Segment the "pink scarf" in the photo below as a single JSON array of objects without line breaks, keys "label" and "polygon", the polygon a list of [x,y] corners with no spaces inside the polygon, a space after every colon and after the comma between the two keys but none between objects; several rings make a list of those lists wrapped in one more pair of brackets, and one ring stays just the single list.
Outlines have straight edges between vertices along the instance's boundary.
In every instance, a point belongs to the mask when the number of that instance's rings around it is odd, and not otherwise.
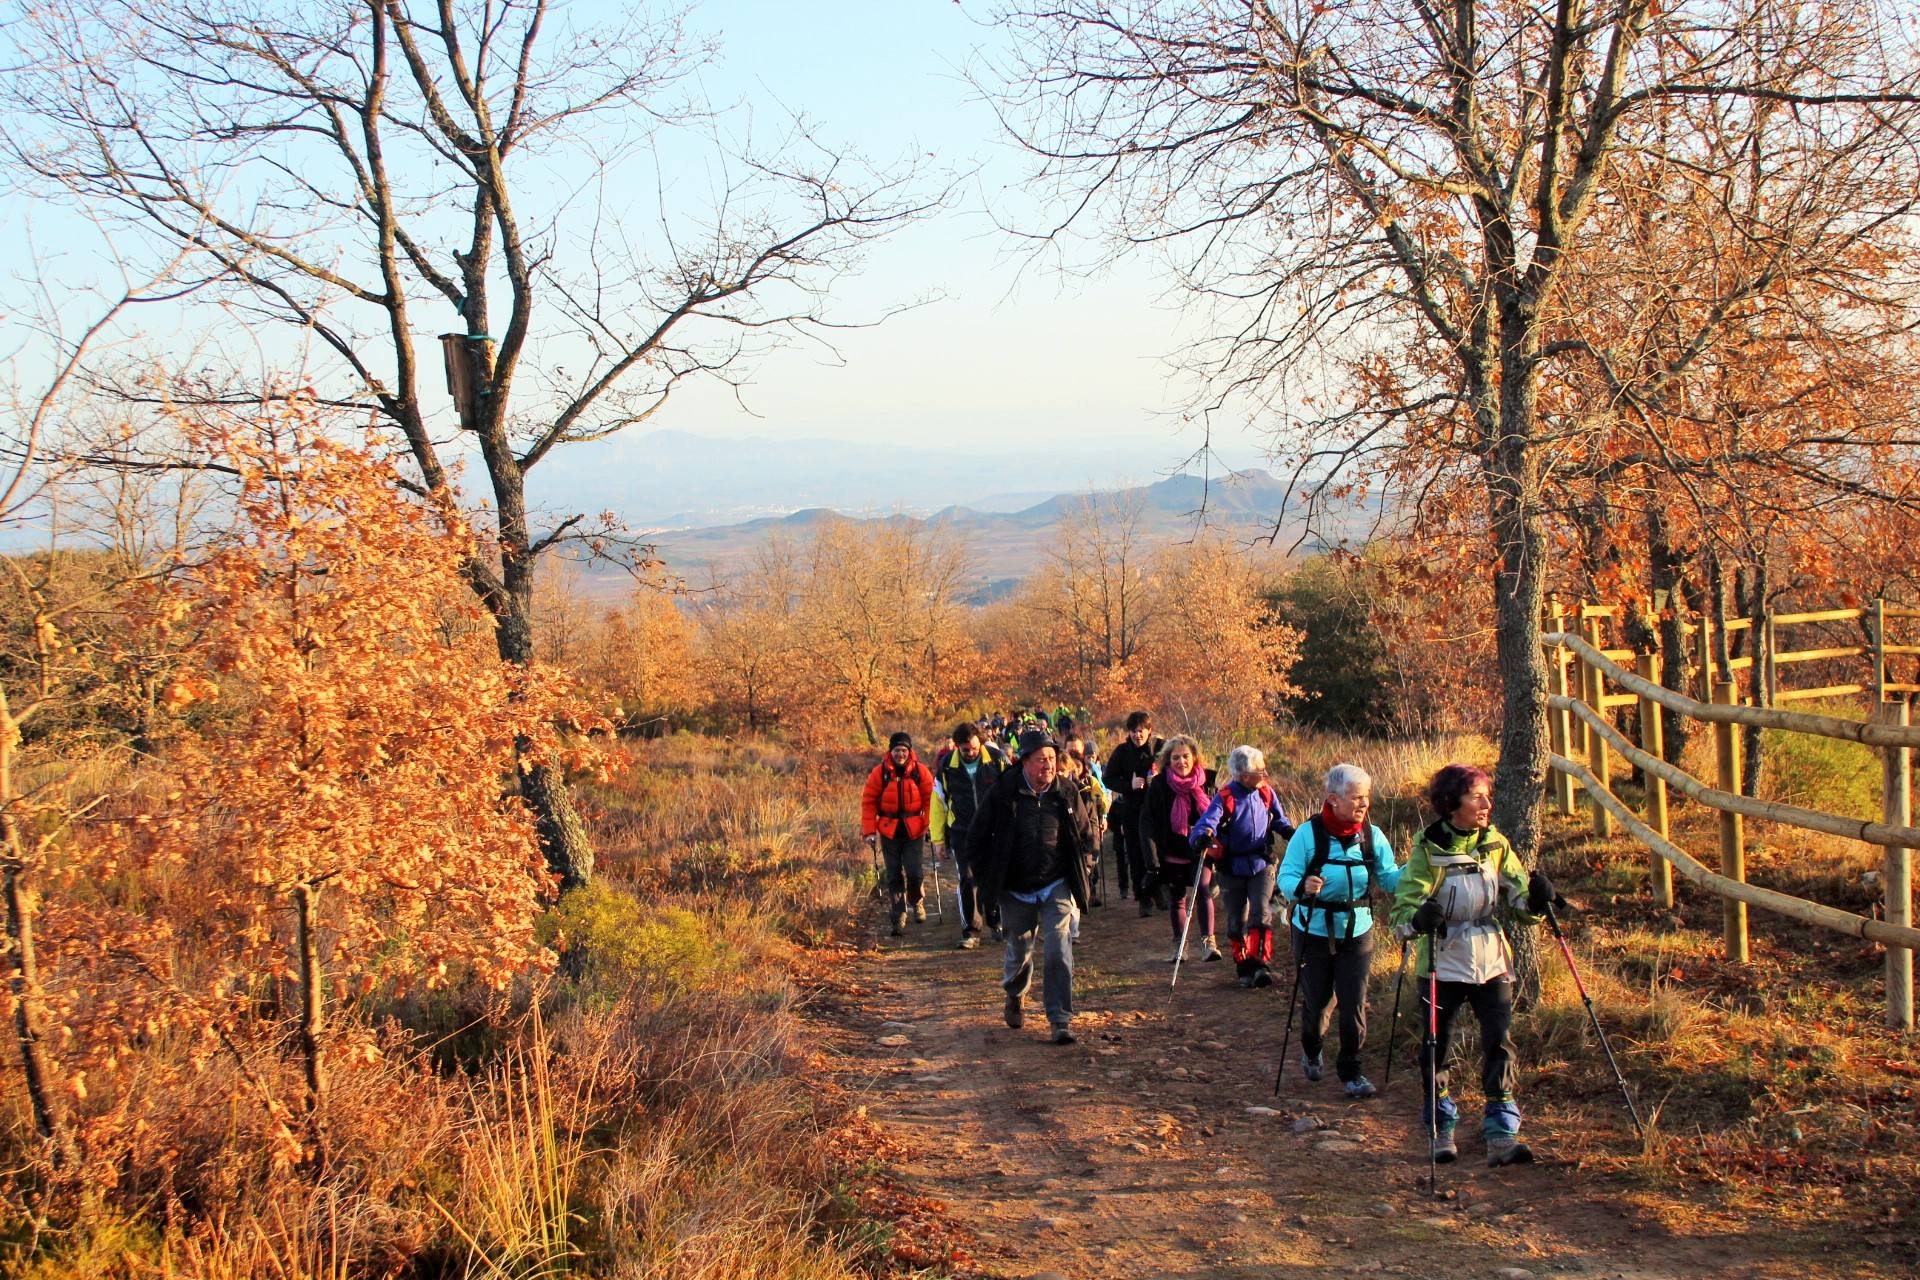
[{"label": "pink scarf", "polygon": [[1189,834],[1193,823],[1205,809],[1208,799],[1205,790],[1204,771],[1197,765],[1184,780],[1169,769],[1164,775],[1174,797],[1170,818],[1170,827],[1176,835],[1185,836]]}]

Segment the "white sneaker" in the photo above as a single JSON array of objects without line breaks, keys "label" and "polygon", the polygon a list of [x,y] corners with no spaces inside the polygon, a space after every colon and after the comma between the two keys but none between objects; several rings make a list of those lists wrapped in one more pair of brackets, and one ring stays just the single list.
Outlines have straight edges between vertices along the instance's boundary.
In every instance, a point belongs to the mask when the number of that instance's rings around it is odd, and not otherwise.
[{"label": "white sneaker", "polygon": [[1202,959],[1209,962],[1220,961],[1223,957],[1217,945],[1213,936],[1209,935],[1203,938],[1204,952]]}]

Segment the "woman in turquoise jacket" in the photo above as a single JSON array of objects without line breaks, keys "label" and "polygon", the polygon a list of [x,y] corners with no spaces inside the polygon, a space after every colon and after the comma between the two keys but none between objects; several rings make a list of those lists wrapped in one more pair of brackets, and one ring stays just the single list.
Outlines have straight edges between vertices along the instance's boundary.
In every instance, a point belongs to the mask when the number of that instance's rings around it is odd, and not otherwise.
[{"label": "woman in turquoise jacket", "polygon": [[1368,822],[1372,779],[1357,765],[1341,763],[1328,772],[1323,810],[1296,830],[1287,845],[1277,881],[1279,889],[1295,904],[1289,916],[1302,1005],[1302,1068],[1310,1082],[1322,1079],[1325,1008],[1337,999],[1340,1037],[1336,1068],[1348,1098],[1370,1098],[1377,1090],[1360,1070],[1366,1036],[1366,991],[1374,947],[1373,914],[1367,903],[1375,886],[1390,895],[1400,883],[1401,871],[1387,837]]}]

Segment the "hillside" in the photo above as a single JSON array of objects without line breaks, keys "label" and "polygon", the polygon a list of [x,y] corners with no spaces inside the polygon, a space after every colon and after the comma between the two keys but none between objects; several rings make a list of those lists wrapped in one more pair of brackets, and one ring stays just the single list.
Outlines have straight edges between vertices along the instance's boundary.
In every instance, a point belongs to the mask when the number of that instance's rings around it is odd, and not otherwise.
[{"label": "hillside", "polygon": [[610,510],[635,527],[676,530],[723,527],[817,506],[865,516],[901,510],[923,515],[956,504],[987,513],[1018,513],[1061,493],[1120,489],[1172,470],[1187,453],[1179,442],[1150,436],[1038,441],[1031,447],[981,444],[906,427],[897,440],[880,443],[772,434],[741,438],[663,429],[558,450],[528,478],[534,503],[558,510]]},{"label": "hillside", "polygon": [[[960,539],[971,551],[978,580],[971,595],[974,600],[993,599],[1036,570],[1089,502],[1108,512],[1137,511],[1139,537],[1148,542],[1187,539],[1210,530],[1245,546],[1263,545],[1272,537],[1271,553],[1284,554],[1303,533],[1298,511],[1285,508],[1286,484],[1265,471],[1244,471],[1208,478],[1184,473],[1147,485],[1100,493],[1060,493],[1014,511],[1000,512],[955,505],[923,518],[910,515],[851,517],[863,523],[900,520],[933,527]],[[835,512],[811,506],[786,515],[761,517],[727,525],[664,532],[658,536],[658,549],[673,571],[697,582],[736,571],[768,537],[804,538],[812,527]]]}]

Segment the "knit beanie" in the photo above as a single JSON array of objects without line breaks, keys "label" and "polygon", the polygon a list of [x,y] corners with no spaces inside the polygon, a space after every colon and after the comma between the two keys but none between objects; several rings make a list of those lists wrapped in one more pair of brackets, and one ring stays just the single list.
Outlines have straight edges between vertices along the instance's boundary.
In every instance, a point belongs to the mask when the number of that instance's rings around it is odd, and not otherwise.
[{"label": "knit beanie", "polygon": [[888,751],[898,747],[905,747],[911,751],[913,746],[911,736],[905,732],[896,732],[890,738],[888,744]]}]

